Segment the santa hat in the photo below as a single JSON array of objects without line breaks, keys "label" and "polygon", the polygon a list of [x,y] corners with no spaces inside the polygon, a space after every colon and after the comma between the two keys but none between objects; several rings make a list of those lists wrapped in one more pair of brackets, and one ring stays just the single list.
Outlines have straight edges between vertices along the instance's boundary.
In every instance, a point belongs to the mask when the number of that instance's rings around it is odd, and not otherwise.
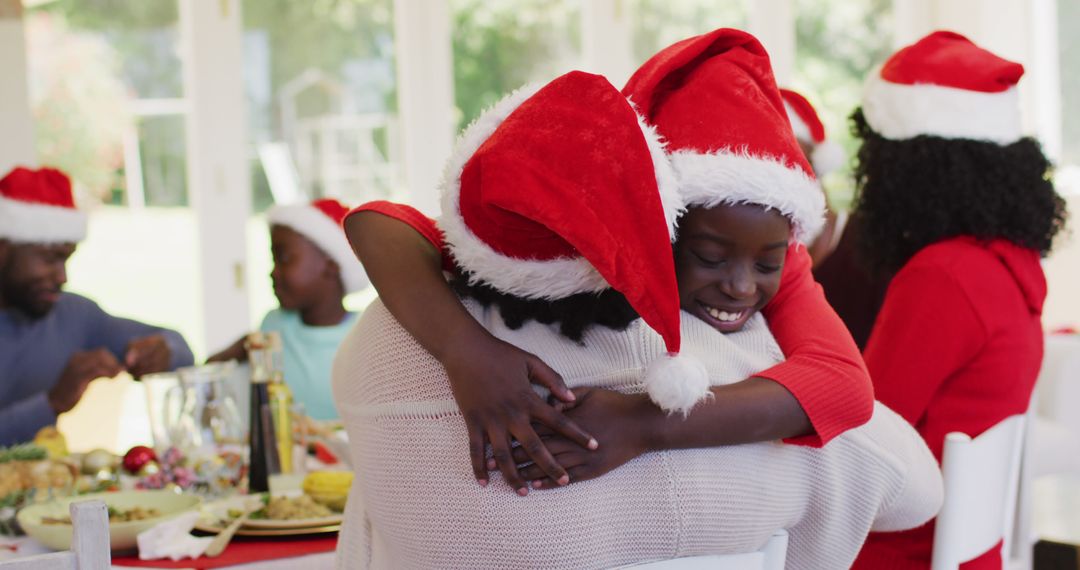
[{"label": "santa hat", "polygon": [[780,92],[789,121],[797,140],[802,143],[809,144],[812,148],[809,159],[816,176],[820,177],[832,172],[844,165],[845,156],[842,148],[835,141],[827,140],[824,126],[815,109],[807,99],[793,90],[780,88]]},{"label": "santa hat", "polygon": [[60,171],[52,168],[30,169],[23,167],[17,167],[0,180],[0,238],[18,243],[77,243],[86,237],[87,219],[86,214],[76,209],[70,179]]},{"label": "santa hat", "polygon": [[792,221],[794,239],[802,242],[823,224],[824,198],[811,168],[795,138],[772,73],[768,54],[752,35],[735,29],[721,29],[684,40],[660,51],[633,74],[623,91],[665,139],[685,204],[709,207],[721,204],[752,203],[776,209]]},{"label": "santa hat", "polygon": [[982,140],[1004,145],[1017,141],[1022,137],[1017,84],[1024,72],[1022,64],[1006,60],[978,46],[962,35],[947,31],[936,31],[897,52],[869,77],[864,89],[862,110],[868,126],[887,139],[900,140],[926,135],[945,138]]},{"label": "santa hat", "polygon": [[482,282],[502,292],[524,298],[553,300],[613,288],[621,292],[644,321],[662,336],[669,354],[654,361],[646,374],[646,385],[654,401],[668,411],[688,411],[696,402],[710,394],[707,375],[701,363],[680,355],[680,306],[671,248],[676,220],[682,210],[671,170],[658,137],[636,114],[626,99],[602,76],[573,71],[540,88],[524,88],[501,101],[467,128],[448,164],[443,183],[443,215],[440,221],[451,255],[473,283]]},{"label": "santa hat", "polygon": [[272,225],[285,226],[302,235],[311,241],[339,265],[345,293],[357,292],[367,286],[368,280],[362,266],[355,256],[341,226],[343,220],[349,209],[336,200],[332,199],[320,199],[307,204],[286,205],[273,207],[268,214],[268,222]]}]

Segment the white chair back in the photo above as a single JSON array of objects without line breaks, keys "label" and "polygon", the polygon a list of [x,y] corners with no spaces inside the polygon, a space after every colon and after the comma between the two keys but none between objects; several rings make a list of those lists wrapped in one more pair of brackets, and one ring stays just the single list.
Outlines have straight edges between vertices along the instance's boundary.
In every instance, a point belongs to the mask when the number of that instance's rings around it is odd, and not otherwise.
[{"label": "white chair back", "polygon": [[72,546],[70,551],[52,553],[18,559],[0,563],[2,570],[111,570],[111,558],[108,515],[106,504],[101,501],[85,501],[70,504],[70,513],[73,526]]},{"label": "white chair back", "polygon": [[788,542],[788,533],[782,529],[773,534],[765,545],[759,550],[754,552],[728,555],[712,555],[685,557],[624,567],[636,570],[783,570],[786,562],[786,553]]},{"label": "white chair back", "polygon": [[1020,462],[1020,471],[1018,479],[1018,492],[1011,541],[1011,550],[1008,554],[1008,560],[1004,561],[1006,570],[1032,570],[1034,549],[1037,538],[1034,527],[1034,507],[1033,484],[1035,477],[1034,459],[1036,414],[1033,395],[1033,403],[1029,407],[1026,418]]},{"label": "white chair back", "polygon": [[944,481],[944,502],[936,523],[931,570],[956,570],[961,563],[974,558],[988,551],[1000,541],[1004,540],[1002,559],[1007,561],[1015,518],[1022,448],[1024,441],[1026,416],[1016,415],[1005,419],[973,440],[968,435],[957,432],[949,433],[946,437],[942,462]]}]

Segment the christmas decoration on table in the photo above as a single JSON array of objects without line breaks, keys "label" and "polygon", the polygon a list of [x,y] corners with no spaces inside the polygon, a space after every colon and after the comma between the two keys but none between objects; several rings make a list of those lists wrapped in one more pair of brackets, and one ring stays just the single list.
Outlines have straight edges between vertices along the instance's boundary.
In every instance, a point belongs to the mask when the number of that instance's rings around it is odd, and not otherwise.
[{"label": "christmas decoration on table", "polygon": [[243,461],[239,454],[232,452],[225,452],[194,456],[187,455],[175,447],[168,448],[158,456],[149,448],[138,446],[128,451],[124,459],[124,466],[127,471],[136,474],[135,489],[165,489],[169,488],[214,496],[235,490],[243,474]]},{"label": "christmas decoration on table", "polygon": [[[174,488],[183,490],[191,488],[195,481],[194,471],[188,466],[188,459],[177,447],[170,447],[163,453],[158,461],[153,461],[146,458],[144,453],[136,452],[136,456],[144,461],[140,463],[136,471],[141,478],[134,485],[138,489],[155,489]],[[134,448],[128,452],[130,454],[138,448]]]},{"label": "christmas decoration on table", "polygon": [[98,448],[86,453],[82,456],[80,466],[81,473],[99,478],[112,478],[116,473],[120,460],[116,455],[106,450]]},{"label": "christmas decoration on table", "polygon": [[157,461],[157,456],[153,449],[145,446],[135,446],[124,455],[122,464],[125,471],[132,474],[137,474],[149,463]]}]

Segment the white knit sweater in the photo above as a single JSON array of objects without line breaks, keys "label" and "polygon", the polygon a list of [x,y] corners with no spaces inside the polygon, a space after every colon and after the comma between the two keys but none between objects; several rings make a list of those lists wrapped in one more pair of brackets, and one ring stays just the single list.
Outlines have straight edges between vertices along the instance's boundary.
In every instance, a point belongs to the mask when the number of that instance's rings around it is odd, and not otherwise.
[{"label": "white knit sweater", "polygon": [[[849,568],[869,530],[897,530],[919,526],[937,513],[942,497],[941,478],[935,461],[917,433],[899,416],[878,403],[870,423],[839,436],[822,449],[773,443],[647,453],[600,478],[518,498],[495,472],[490,486],[482,489],[471,476],[464,425],[442,366],[403,329],[378,300],[371,305],[340,347],[333,369],[333,394],[348,432],[356,475],[338,548],[338,568],[434,568],[443,569],[610,568],[638,562],[704,554],[749,552],[760,548],[777,528],[790,531],[788,568],[818,570]],[[640,392],[644,366],[664,349],[662,339],[639,319],[623,332],[593,326],[580,345],[558,335],[557,328],[533,322],[516,331],[506,328],[496,310],[485,310],[466,300],[468,310],[495,335],[533,353],[560,372],[570,387],[586,385]],[[715,384],[737,382],[781,360],[783,356],[759,315],[740,333],[725,335],[684,314],[682,347],[705,363]]]}]

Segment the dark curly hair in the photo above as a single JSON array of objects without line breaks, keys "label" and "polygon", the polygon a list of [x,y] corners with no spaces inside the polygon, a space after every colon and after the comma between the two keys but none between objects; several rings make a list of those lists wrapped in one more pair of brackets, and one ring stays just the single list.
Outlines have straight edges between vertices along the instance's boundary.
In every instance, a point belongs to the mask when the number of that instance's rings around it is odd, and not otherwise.
[{"label": "dark curly hair", "polygon": [[985,141],[948,139],[926,135],[904,140],[888,140],[868,126],[860,107],[852,116],[852,132],[861,141],[854,173],[857,191],[853,215],[861,218],[859,246],[867,266],[879,274],[890,274],[898,270],[917,252],[928,245],[954,236],[970,236],[980,240],[1002,239],[1047,255],[1051,248],[1054,236],[1064,227],[1066,216],[1065,203],[1055,190],[1050,178],[1051,165],[1037,141],[1028,137],[1004,146]]},{"label": "dark curly hair", "polygon": [[485,307],[496,306],[508,328],[516,330],[532,319],[544,324],[558,324],[561,335],[580,343],[586,330],[593,325],[599,325],[616,330],[624,330],[639,316],[622,294],[612,288],[596,293],[583,293],[556,300],[526,299],[501,292],[482,282],[469,284],[469,275],[460,269],[450,283],[453,289],[462,297],[471,297]]}]

